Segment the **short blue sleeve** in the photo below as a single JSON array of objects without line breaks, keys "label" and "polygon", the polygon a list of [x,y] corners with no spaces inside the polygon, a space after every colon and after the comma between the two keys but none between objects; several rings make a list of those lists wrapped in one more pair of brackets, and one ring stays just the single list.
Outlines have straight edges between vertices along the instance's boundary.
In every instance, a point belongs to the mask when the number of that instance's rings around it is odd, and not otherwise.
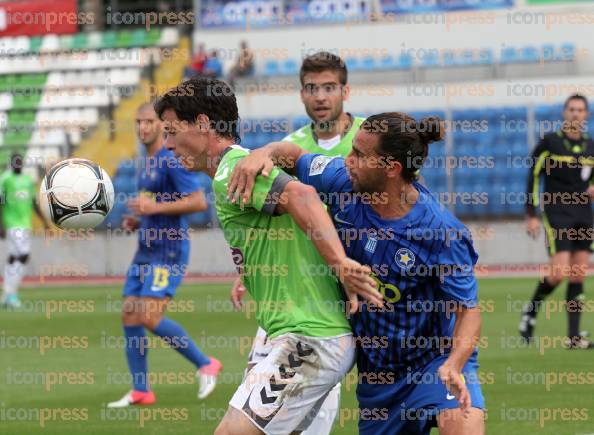
[{"label": "short blue sleeve", "polygon": [[352,192],[352,185],[345,166],[344,158],[327,156],[319,154],[305,154],[297,161],[296,172],[297,178],[305,184],[311,185],[320,193],[333,193]]},{"label": "short blue sleeve", "polygon": [[198,174],[189,171],[180,164],[170,168],[169,173],[175,189],[175,193],[177,193],[185,196],[195,192],[201,189],[201,186]]},{"label": "short blue sleeve", "polygon": [[444,242],[440,253],[438,257],[438,261],[440,268],[440,274],[441,288],[448,298],[459,302],[463,306],[467,308],[472,308],[478,306],[478,287],[476,278],[474,274],[474,267],[478,259],[478,256],[468,235],[457,232],[456,238],[447,238]]}]

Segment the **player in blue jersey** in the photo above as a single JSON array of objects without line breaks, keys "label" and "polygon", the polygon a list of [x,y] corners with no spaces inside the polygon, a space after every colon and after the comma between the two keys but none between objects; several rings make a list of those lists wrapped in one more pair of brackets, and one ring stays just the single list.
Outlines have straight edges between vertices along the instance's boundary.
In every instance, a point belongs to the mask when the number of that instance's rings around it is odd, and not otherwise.
[{"label": "player in blue jersey", "polygon": [[167,304],[174,296],[177,288],[181,283],[186,270],[189,254],[189,228],[186,214],[206,210],[207,204],[204,194],[200,189],[197,177],[182,166],[170,151],[163,147],[163,127],[151,103],[145,103],[137,110],[136,121],[137,135],[146,148],[147,157],[141,161],[138,182],[139,197],[129,200],[128,206],[137,217],[127,216],[122,223],[125,230],[138,230],[139,236],[138,249],[128,270],[123,292],[124,300],[122,314],[125,338],[125,352],[133,382],[133,389],[120,400],[109,403],[108,407],[126,407],[132,405],[152,405],[156,400],[148,382],[147,359],[148,348],[145,328],[160,337],[170,346],[196,366],[199,385],[198,397],[202,399],[212,392],[216,384],[216,377],[221,368],[219,361],[202,353],[181,325],[164,316]]},{"label": "player in blue jersey", "polygon": [[428,434],[432,426],[437,425],[441,435],[480,435],[484,433],[484,402],[477,373],[477,346],[480,334],[480,313],[478,308],[477,285],[473,270],[477,258],[469,231],[416,180],[427,154],[429,143],[441,139],[442,128],[438,119],[430,118],[418,122],[404,113],[383,113],[366,118],[355,138],[352,151],[346,159],[306,153],[298,146],[285,142],[274,143],[254,151],[237,166],[229,185],[229,196],[242,200],[251,193],[254,176],[260,172],[267,176],[275,160],[281,162],[284,168],[295,173],[300,181],[315,187],[329,208],[348,255],[371,268],[386,302],[382,310],[364,302],[360,311],[352,317],[352,325],[358,344],[357,362],[359,374],[357,393],[360,408],[359,429],[361,434]]}]

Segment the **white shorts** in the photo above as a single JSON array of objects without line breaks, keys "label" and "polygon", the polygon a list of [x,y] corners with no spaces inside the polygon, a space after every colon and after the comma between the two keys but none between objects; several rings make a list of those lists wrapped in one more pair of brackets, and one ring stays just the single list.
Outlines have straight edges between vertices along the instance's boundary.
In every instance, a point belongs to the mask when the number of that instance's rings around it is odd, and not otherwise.
[{"label": "white shorts", "polygon": [[290,333],[268,340],[271,348],[267,356],[256,363],[246,376],[229,403],[229,405],[243,413],[262,431],[268,435],[283,435],[296,431],[303,431],[307,429],[329,392],[351,369],[355,361],[355,348],[352,333],[336,337],[322,338],[307,337]]},{"label": "white shorts", "polygon": [[13,256],[15,257],[27,255],[30,253],[31,247],[31,229],[12,228],[7,231],[6,237],[7,243],[7,252],[9,256]]}]

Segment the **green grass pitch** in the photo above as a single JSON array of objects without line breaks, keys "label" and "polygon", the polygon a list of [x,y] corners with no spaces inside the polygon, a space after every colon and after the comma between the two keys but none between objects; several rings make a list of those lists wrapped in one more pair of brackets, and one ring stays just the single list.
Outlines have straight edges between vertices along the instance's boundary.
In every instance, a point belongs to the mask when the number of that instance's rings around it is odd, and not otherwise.
[{"label": "green grass pitch", "polygon": [[[255,321],[244,313],[233,312],[227,302],[229,284],[184,285],[178,292],[176,310],[168,315],[184,325],[204,351],[217,357],[225,364],[220,385],[206,401],[197,401],[192,367],[178,354],[155,341],[149,352],[149,368],[154,376],[153,388],[157,395],[157,404],[152,407],[107,411],[105,404],[122,396],[129,388],[121,338],[119,288],[39,288],[22,290],[24,309],[18,312],[0,311],[0,434],[178,434],[211,434],[226,409],[228,401],[241,378],[249,348],[249,340],[256,331]],[[522,300],[529,296],[536,280],[525,279],[484,279],[479,282],[483,313],[483,336],[479,358],[481,365],[480,374],[487,403],[487,433],[497,435],[532,434],[594,434],[594,352],[564,350],[556,338],[566,333],[566,314],[555,305],[550,305],[550,316],[542,315],[537,329],[539,346],[527,348],[518,344],[516,329]],[[355,434],[357,412],[353,384],[349,390],[343,382],[342,410],[333,434]],[[594,319],[590,311],[584,314],[583,328],[594,331]],[[563,301],[565,286],[556,291],[554,302]],[[592,288],[594,280],[589,280],[586,293]]]}]

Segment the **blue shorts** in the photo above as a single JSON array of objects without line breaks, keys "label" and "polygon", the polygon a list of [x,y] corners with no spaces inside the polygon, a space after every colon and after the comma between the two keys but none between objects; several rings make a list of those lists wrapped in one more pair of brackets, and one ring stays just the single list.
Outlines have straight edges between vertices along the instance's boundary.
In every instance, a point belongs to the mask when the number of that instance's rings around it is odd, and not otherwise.
[{"label": "blue shorts", "polygon": [[[357,396],[360,408],[359,425],[359,433],[366,435],[395,435],[399,434],[414,435],[428,435],[437,422],[436,418],[440,411],[459,407],[459,403],[449,392],[437,374],[437,370],[445,361],[447,357],[443,356],[437,358],[421,369],[411,372],[402,378],[389,383],[389,373],[376,377],[385,381],[372,383],[363,376],[357,388]],[[462,370],[471,398],[472,407],[484,409],[484,401],[477,372],[478,363],[469,361]]]},{"label": "blue shorts", "polygon": [[162,299],[167,297],[174,298],[177,288],[182,282],[186,268],[177,264],[173,265],[169,264],[152,264],[132,263],[127,272],[123,290],[123,297],[149,297]]}]

